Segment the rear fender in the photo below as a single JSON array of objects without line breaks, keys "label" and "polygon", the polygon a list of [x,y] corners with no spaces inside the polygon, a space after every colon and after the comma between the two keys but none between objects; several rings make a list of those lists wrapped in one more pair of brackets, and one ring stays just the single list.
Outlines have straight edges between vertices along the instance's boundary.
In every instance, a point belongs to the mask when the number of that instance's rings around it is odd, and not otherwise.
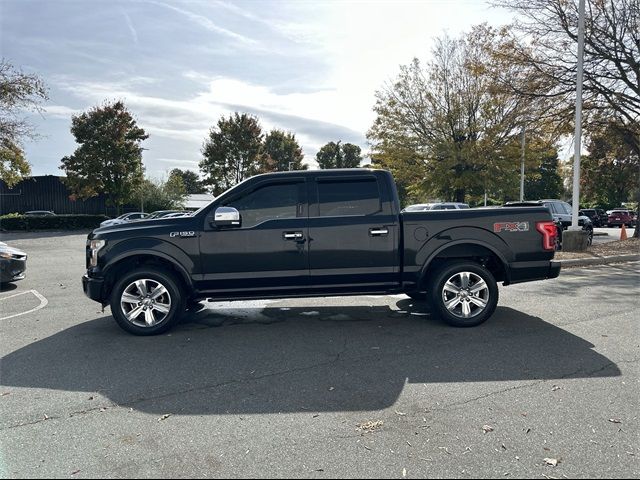
[{"label": "rear fender", "polygon": [[494,255],[503,266],[505,273],[505,283],[509,283],[510,275],[509,263],[513,260],[513,251],[502,238],[493,233],[483,229],[474,227],[455,227],[444,231],[426,241],[419,250],[416,255],[416,264],[423,264],[420,274],[420,283],[424,280],[429,269],[435,259],[446,250],[452,247],[458,246],[469,245],[470,247],[468,255],[463,254],[458,258],[474,257],[473,247],[481,247],[487,250]]}]

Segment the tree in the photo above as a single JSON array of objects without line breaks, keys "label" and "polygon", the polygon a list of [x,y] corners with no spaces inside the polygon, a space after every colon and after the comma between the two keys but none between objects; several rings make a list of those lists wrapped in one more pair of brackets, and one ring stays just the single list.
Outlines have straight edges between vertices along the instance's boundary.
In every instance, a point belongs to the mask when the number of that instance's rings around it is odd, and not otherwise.
[{"label": "tree", "polygon": [[149,137],[144,130],[138,126],[135,120],[122,101],[116,101],[112,103],[107,102],[81,114],[72,116],[71,132],[79,146],[72,155],[63,158],[60,168],[65,171],[67,177],[65,182],[75,195],[84,199],[103,193],[107,195],[110,204],[116,207],[119,214],[121,206],[132,198],[132,194],[137,191],[143,178],[142,151],[141,142]]},{"label": "tree", "polygon": [[212,186],[214,194],[218,195],[247,178],[259,172],[260,168],[259,156],[262,145],[262,133],[258,118],[245,113],[240,114],[236,112],[228,118],[222,117],[217,123],[217,127],[212,127],[202,149],[203,158],[199,165],[205,176],[204,184]]},{"label": "tree", "polygon": [[393,152],[404,151],[402,158],[414,162],[422,161],[424,174],[422,188],[425,194],[464,203],[466,195],[500,190],[515,178],[519,169],[519,129],[526,119],[535,119],[537,105],[501,88],[496,82],[492,70],[492,58],[487,52],[486,45],[494,42],[498,33],[489,27],[479,26],[466,35],[454,40],[446,36],[437,40],[432,59],[424,68],[418,59],[401,68],[398,78],[377,92],[374,110],[377,117],[367,136],[372,146],[373,156],[393,161]]},{"label": "tree", "polygon": [[[585,34],[583,104],[586,130],[590,129],[590,123],[598,124],[603,118],[602,112],[607,112],[606,117],[613,116],[613,128],[619,130],[624,140],[636,153],[640,154],[640,3],[636,0],[587,0],[585,19]],[[530,78],[536,77],[534,82],[521,84],[518,76],[510,75],[507,70],[502,76],[502,83],[524,97],[531,99],[547,98],[552,99],[550,114],[555,116],[558,124],[571,124],[575,105],[578,19],[577,1],[572,0],[494,0],[495,4],[520,14],[518,21],[510,28],[504,30],[502,46],[498,55],[505,64],[515,65]]]},{"label": "tree", "polygon": [[36,138],[33,128],[22,115],[26,111],[37,112],[42,112],[40,103],[48,99],[47,89],[42,80],[36,74],[26,74],[14,67],[4,59],[0,59],[0,178],[10,187],[14,185],[24,177],[30,174],[30,166],[25,157],[22,147],[22,138]]},{"label": "tree", "polygon": [[528,147],[527,154],[534,160],[528,163],[533,167],[526,171],[524,189],[525,195],[525,199],[532,200],[551,198],[559,198],[563,192],[563,185],[562,178],[559,172],[559,162],[557,150],[553,145],[536,145],[534,144]]},{"label": "tree", "polygon": [[355,168],[359,167],[362,160],[361,149],[359,146],[349,143],[341,145],[341,141],[336,142],[329,142],[322,147],[316,154],[316,159],[321,169],[342,168]]},{"label": "tree", "polygon": [[296,139],[294,134],[277,129],[274,129],[265,136],[260,159],[260,171],[264,172],[298,170],[305,170],[309,167],[302,163],[304,156],[302,149]]},{"label": "tree", "polygon": [[587,144],[589,155],[584,157],[581,163],[581,197],[591,200],[595,204],[610,208],[619,208],[623,202],[635,200],[634,196],[640,185],[640,157],[622,137],[621,129],[612,124],[592,133]]},{"label": "tree", "polygon": [[380,146],[378,154],[372,156],[372,166],[376,168],[388,169],[392,174],[396,184],[401,205],[404,207],[410,204],[426,202],[427,198],[426,194],[423,188],[423,183],[427,173],[425,163],[422,157],[417,153],[415,149],[404,145],[392,143],[386,146]]},{"label": "tree", "polygon": [[206,193],[206,189],[200,180],[198,174],[190,170],[183,170],[176,168],[171,170],[169,177],[169,182],[173,177],[177,177],[181,180],[184,187],[185,194],[189,195],[192,194],[201,194]]},{"label": "tree", "polygon": [[30,166],[24,156],[24,151],[16,144],[6,137],[0,140],[0,179],[4,181],[8,187],[12,187],[31,173]]},{"label": "tree", "polygon": [[350,143],[346,143],[342,145],[343,159],[343,166],[338,166],[338,168],[355,168],[359,167],[362,160],[361,149],[359,146]]},{"label": "tree", "polygon": [[150,179],[146,178],[142,181],[140,189],[141,198],[145,207],[146,211],[151,212],[158,210],[168,210],[183,209],[186,192],[182,180],[179,176],[175,175],[169,177],[166,181]]}]

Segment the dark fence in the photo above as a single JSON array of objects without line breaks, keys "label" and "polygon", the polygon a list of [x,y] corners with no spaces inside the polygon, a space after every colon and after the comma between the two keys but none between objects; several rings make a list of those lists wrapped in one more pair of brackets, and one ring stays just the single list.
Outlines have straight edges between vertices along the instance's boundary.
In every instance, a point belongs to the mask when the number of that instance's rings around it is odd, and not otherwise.
[{"label": "dark fence", "polygon": [[[22,213],[33,210],[45,210],[52,211],[58,214],[85,214],[94,215],[103,214],[111,217],[116,215],[116,208],[106,206],[106,196],[101,195],[85,200],[75,199],[62,181],[62,177],[48,175],[46,176],[36,176],[26,179],[9,189],[4,182],[0,180],[0,215],[11,213]],[[126,205],[120,212],[136,211],[137,207],[133,205]]]},{"label": "dark fence", "polygon": [[68,230],[91,229],[98,228],[101,222],[108,219],[103,215],[90,215],[80,214],[77,215],[30,216],[0,217],[0,230],[4,231],[33,230]]}]

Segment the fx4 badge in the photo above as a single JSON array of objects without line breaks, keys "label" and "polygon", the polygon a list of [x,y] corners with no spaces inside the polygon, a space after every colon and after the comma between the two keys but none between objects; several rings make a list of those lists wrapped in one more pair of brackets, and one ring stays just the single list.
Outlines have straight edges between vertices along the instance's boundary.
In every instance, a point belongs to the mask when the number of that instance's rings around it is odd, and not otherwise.
[{"label": "fx4 badge", "polygon": [[522,232],[529,231],[529,222],[504,222],[500,223],[494,223],[493,229],[495,233],[499,233],[503,231],[514,232]]},{"label": "fx4 badge", "polygon": [[183,238],[186,237],[195,237],[196,235],[194,231],[184,231],[182,232],[170,232],[170,236],[171,238],[178,237],[178,236]]}]

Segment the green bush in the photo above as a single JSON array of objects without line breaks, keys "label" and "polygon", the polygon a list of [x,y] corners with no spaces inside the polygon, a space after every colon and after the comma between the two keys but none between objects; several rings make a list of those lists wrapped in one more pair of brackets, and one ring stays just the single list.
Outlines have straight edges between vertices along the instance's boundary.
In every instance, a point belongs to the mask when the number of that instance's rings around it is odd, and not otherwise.
[{"label": "green bush", "polygon": [[0,229],[5,231],[24,230],[67,230],[90,229],[97,228],[101,222],[109,218],[104,215],[67,215],[45,216],[28,216],[11,214],[0,217]]}]

